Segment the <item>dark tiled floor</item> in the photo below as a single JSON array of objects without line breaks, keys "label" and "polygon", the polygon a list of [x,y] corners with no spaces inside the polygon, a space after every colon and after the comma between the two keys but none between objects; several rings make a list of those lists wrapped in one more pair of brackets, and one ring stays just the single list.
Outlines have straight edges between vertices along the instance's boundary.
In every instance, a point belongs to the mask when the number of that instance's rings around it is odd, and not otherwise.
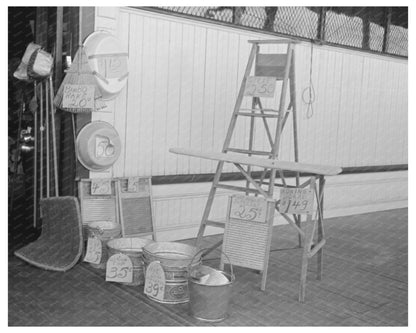
[{"label": "dark tiled floor", "polygon": [[[259,288],[261,276],[256,272],[245,268],[235,267],[236,280],[233,286],[232,300],[228,318],[215,326],[408,326],[408,283],[407,208],[381,212],[329,219],[325,221],[327,242],[324,253],[324,275],[321,281],[315,279],[315,260],[310,266],[307,284],[306,303],[300,304],[297,299],[301,253],[299,249],[284,251],[278,249],[297,246],[297,236],[289,226],[279,226],[274,228],[266,290],[262,292]],[[104,282],[103,273],[95,270],[83,262],[66,273],[44,271],[31,266],[11,256],[9,262],[9,326],[32,325],[36,326],[51,325],[83,325],[173,326],[206,325],[188,315],[188,304],[168,305],[153,302],[143,295],[142,288]],[[205,264],[215,267],[219,263],[215,251]],[[207,244],[219,240],[216,236],[206,238]]]}]

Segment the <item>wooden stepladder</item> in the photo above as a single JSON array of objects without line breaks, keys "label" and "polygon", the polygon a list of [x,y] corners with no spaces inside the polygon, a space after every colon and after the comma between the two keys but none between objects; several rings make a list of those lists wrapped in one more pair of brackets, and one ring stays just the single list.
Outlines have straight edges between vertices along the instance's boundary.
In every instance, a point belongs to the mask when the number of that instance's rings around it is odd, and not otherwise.
[{"label": "wooden stepladder", "polygon": [[[222,152],[202,152],[189,149],[177,148],[169,149],[173,153],[203,158],[218,161],[217,168],[204,210],[195,245],[201,248],[206,226],[220,227],[225,229],[224,237],[230,237],[224,243],[223,251],[228,249],[231,259],[241,266],[260,270],[262,274],[261,290],[265,290],[267,270],[274,214],[276,210],[298,233],[299,248],[303,246],[303,250],[300,279],[299,300],[303,303],[305,296],[306,278],[309,260],[316,254],[318,259],[318,280],[322,275],[322,248],[325,243],[323,227],[323,204],[324,176],[341,173],[341,168],[328,166],[299,163],[298,153],[294,48],[296,42],[291,40],[255,40],[250,42],[252,46],[248,62],[223,146]],[[262,197],[268,208],[261,209],[264,213],[261,221],[253,221],[237,212],[233,216],[233,206],[231,201],[226,222],[211,219],[210,215],[217,189],[240,192],[249,197]],[[293,125],[294,162],[280,161],[279,150],[283,130],[291,114]],[[250,122],[247,148],[231,147],[231,142],[239,117],[249,117]],[[225,163],[232,163],[245,178],[245,186],[230,185],[221,180]],[[238,243],[247,244],[261,232],[262,246],[251,260],[245,260],[240,253],[244,253],[244,249]],[[254,149],[256,120],[260,122],[264,129],[271,150]],[[281,89],[277,109],[263,107],[261,99],[275,97],[276,81],[281,81]],[[260,46],[272,44],[286,45],[286,53],[260,53]],[[288,184],[285,178],[285,171],[294,175],[294,184]],[[243,98],[251,98],[251,108],[242,108]],[[280,199],[276,200],[275,193],[276,186],[281,188]],[[205,253],[218,247],[224,242],[223,239],[212,246]],[[301,184],[300,173],[308,175],[308,179]],[[245,223],[248,235],[243,241],[244,228],[242,223]],[[254,248],[258,244],[252,243],[245,250]],[[306,216],[306,220],[301,227],[301,219]],[[290,97],[289,103],[285,100],[288,92]],[[313,210],[313,204],[316,200],[317,209]],[[254,68],[254,76],[250,75]],[[270,130],[273,122],[274,129]],[[245,201],[239,198],[239,202]]]},{"label": "wooden stepladder", "polygon": [[[294,45],[298,42],[291,40],[254,40],[249,42],[252,46],[248,61],[224,143],[222,153],[230,152],[247,156],[265,156],[274,160],[278,159],[280,142],[283,130],[290,114],[292,115],[293,125],[294,159],[298,161],[297,121],[296,112],[296,89],[295,76]],[[224,227],[224,223],[220,223],[210,220],[209,217],[215,194],[217,189],[235,190],[248,193],[260,194],[267,198],[272,198],[275,186],[276,172],[280,173],[280,179],[285,183],[282,171],[264,168],[258,183],[251,178],[252,168],[249,164],[245,170],[239,163],[235,164],[236,168],[247,178],[246,187],[231,186],[220,182],[224,161],[219,161],[213,182],[203,214],[200,228],[197,237],[196,245],[200,244],[207,226]],[[239,117],[250,117],[250,125],[248,147],[244,149],[229,146]],[[270,146],[270,151],[253,150],[256,122],[260,120],[264,127]],[[264,108],[260,99],[274,97],[274,88],[277,81],[282,81],[278,109]],[[287,45],[286,53],[260,53],[260,46],[269,44]],[[252,109],[241,108],[244,98],[251,98]],[[272,132],[268,122],[273,119],[277,119],[274,132]],[[294,216],[296,225],[300,227],[300,216]],[[286,98],[288,89],[290,96],[289,108],[287,107]],[[296,185],[299,185],[299,173],[296,173]],[[254,66],[254,76],[250,76]],[[299,245],[301,242],[301,237],[299,237]],[[265,190],[262,185],[267,186]],[[267,183],[265,178],[269,178]]]}]

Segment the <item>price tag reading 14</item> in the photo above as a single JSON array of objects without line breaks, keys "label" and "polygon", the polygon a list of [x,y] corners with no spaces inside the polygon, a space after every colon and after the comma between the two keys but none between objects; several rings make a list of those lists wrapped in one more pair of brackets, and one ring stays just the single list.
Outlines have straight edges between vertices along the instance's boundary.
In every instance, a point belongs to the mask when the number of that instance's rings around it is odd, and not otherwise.
[{"label": "price tag reading 14", "polygon": [[296,214],[311,214],[313,210],[313,206],[314,202],[313,192],[311,189],[297,188],[282,188],[280,191],[280,203],[279,210],[281,213]]},{"label": "price tag reading 14", "polygon": [[166,280],[165,279],[165,274],[163,269],[160,263],[155,261],[149,264],[146,270],[144,293],[147,295],[162,301],[164,298]]}]

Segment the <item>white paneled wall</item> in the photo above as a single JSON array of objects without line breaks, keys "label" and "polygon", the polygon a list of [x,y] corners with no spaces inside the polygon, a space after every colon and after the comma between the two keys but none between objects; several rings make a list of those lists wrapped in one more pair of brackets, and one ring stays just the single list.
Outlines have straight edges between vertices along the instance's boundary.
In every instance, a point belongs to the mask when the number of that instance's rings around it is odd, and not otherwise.
[{"label": "white paneled wall", "polygon": [[[250,39],[271,39],[270,35],[257,33],[124,7],[97,7],[95,19],[96,30],[108,30],[120,39],[124,49],[129,55],[129,77],[127,86],[115,100],[108,103],[107,112],[93,112],[92,120],[104,120],[114,125],[122,139],[123,150],[119,159],[110,170],[100,173],[91,173],[91,177],[147,176],[210,173],[215,172],[216,162],[174,155],[168,152],[170,147],[185,147],[208,151],[221,151],[222,145],[251,48]],[[299,155],[302,162],[338,165],[344,167],[407,163],[407,60],[344,49],[301,42],[295,48],[298,116]],[[158,232],[168,239],[194,236],[202,214],[210,184],[185,184],[177,185],[155,186],[155,217]],[[342,214],[405,206],[407,202],[407,173],[393,173],[389,184],[394,190],[382,192],[374,179],[382,179],[380,175],[361,175],[355,193],[348,192],[350,180],[354,182],[357,176],[334,177],[332,193],[338,193],[335,197],[329,197],[330,211]],[[288,121],[282,138],[281,159],[293,160],[292,121]],[[236,147],[246,147],[248,143],[248,120],[240,120],[231,143]],[[255,144],[258,149],[269,147],[261,122],[256,129]],[[228,193],[224,192],[212,214],[223,215]],[[308,118],[308,89],[311,80],[314,88],[313,112]],[[268,45],[261,48],[263,52],[284,52],[284,47]],[[264,102],[264,106],[278,108],[279,95]],[[392,205],[386,204],[391,193],[397,193]],[[340,199],[338,192],[351,194],[349,199]],[[225,171],[235,171],[234,166],[226,164]],[[243,101],[243,106],[250,107],[250,100]]]}]

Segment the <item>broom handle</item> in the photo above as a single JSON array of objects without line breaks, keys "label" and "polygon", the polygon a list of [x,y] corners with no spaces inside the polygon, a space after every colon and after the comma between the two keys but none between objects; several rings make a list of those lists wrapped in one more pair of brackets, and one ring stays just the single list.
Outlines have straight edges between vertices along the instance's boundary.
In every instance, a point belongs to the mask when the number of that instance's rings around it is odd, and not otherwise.
[{"label": "broom handle", "polygon": [[58,175],[57,154],[56,134],[55,121],[55,110],[53,102],[53,98],[54,92],[53,88],[52,73],[49,77],[50,99],[51,122],[52,128],[52,137],[53,153],[54,173],[55,195],[57,197],[59,196],[58,179]]},{"label": "broom handle", "polygon": [[33,186],[34,190],[33,203],[33,227],[36,228],[37,226],[37,145],[38,119],[37,110],[38,112],[37,103],[37,83],[38,82],[34,81],[34,96],[36,103],[36,108],[34,111],[34,181]]},{"label": "broom handle", "polygon": [[46,192],[46,197],[49,198],[50,196],[50,146],[49,125],[49,95],[47,85],[45,80],[45,101],[46,117],[45,121],[46,125],[46,185],[47,183]]},{"label": "broom handle", "polygon": [[43,173],[44,175],[43,164],[44,155],[43,148],[43,143],[44,137],[43,139],[44,125],[44,117],[43,119],[44,114],[43,95],[43,85],[41,81],[40,86],[40,199],[44,198],[43,197],[43,186],[44,188],[43,179]]}]

